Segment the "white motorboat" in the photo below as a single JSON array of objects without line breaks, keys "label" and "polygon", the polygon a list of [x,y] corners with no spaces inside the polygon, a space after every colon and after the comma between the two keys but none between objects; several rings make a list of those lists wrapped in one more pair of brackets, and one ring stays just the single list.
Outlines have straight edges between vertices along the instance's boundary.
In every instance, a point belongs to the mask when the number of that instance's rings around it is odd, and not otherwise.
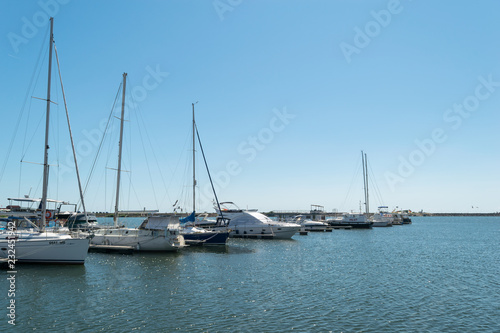
[{"label": "white motorboat", "polygon": [[371,218],[371,220],[373,223],[372,227],[392,227],[392,223],[394,219],[392,214],[387,211],[388,207],[386,206],[379,206],[378,208],[378,212],[374,214]]},{"label": "white motorboat", "polygon": [[237,238],[257,238],[280,239],[289,239],[302,228],[300,225],[295,223],[280,222],[271,220],[271,219],[255,210],[243,210],[239,208],[232,202],[222,202],[220,205],[220,210],[217,210],[220,217],[230,220],[228,226],[231,231],[230,233],[230,237]]},{"label": "white motorboat", "polygon": [[326,231],[328,224],[320,221],[314,221],[310,219],[308,219],[303,215],[298,215],[293,217],[290,221],[291,223],[295,223],[301,225],[304,229],[306,231]]}]

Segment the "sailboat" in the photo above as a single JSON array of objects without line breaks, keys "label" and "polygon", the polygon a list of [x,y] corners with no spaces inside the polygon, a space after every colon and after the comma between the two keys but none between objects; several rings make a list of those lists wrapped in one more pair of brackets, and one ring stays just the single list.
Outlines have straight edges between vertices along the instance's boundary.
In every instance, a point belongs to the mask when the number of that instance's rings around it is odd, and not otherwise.
[{"label": "sailboat", "polygon": [[[192,141],[193,148],[192,152],[193,168],[193,200],[192,204],[193,208],[193,212],[188,216],[180,219],[181,225],[181,232],[187,245],[226,245],[230,231],[227,227],[227,220],[222,218],[218,218],[213,228],[206,229],[196,226],[196,183],[195,160],[195,133],[199,133],[197,131],[195,119],[194,102],[192,105],[192,130],[193,134]],[[200,147],[204,156],[199,136],[198,136]],[[217,197],[214,189],[214,195],[217,202]],[[207,172],[210,174],[207,166]]]},{"label": "sailboat", "polygon": [[361,213],[361,202],[360,205],[360,213],[348,213],[344,214],[339,218],[325,221],[331,226],[335,227],[359,229],[372,229],[373,223],[369,218],[369,206],[368,183],[368,179],[367,162],[366,155],[361,151],[362,159],[363,175],[363,179],[365,202],[365,213]]},{"label": "sailboat", "polygon": [[65,232],[54,230],[49,230],[45,227],[51,212],[46,204],[50,201],[47,197],[48,189],[49,167],[48,161],[50,112],[51,99],[50,101],[52,53],[54,47],[53,28],[53,18],[50,18],[50,42],[49,55],[46,118],[44,153],[44,162],[42,196],[40,201],[41,213],[33,217],[34,222],[26,216],[17,219],[13,218],[6,221],[6,225],[4,229],[0,231],[0,258],[8,259],[10,268],[13,269],[15,262],[22,263],[76,264],[84,264],[88,250],[90,241],[88,237],[79,237],[69,232]]},{"label": "sailboat", "polygon": [[120,190],[120,183],[122,152],[123,132],[125,103],[126,81],[127,73],[123,73],[122,100],[120,126],[119,151],[117,173],[117,182],[115,208],[113,219],[114,227],[108,228],[101,228],[94,231],[94,236],[91,242],[92,245],[116,246],[123,246],[130,247],[137,251],[177,251],[185,246],[184,238],[179,231],[179,221],[175,222],[167,216],[148,216],[138,228],[132,228],[118,227],[119,200]]}]

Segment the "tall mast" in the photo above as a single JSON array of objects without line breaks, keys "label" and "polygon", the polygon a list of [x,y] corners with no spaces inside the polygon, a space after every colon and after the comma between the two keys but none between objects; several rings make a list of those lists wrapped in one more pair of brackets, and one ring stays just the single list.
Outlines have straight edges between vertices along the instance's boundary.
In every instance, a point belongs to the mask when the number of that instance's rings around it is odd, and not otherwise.
[{"label": "tall mast", "polygon": [[117,227],[118,225],[118,214],[120,186],[121,167],[122,151],[123,130],[124,118],[125,101],[126,83],[126,79],[127,73],[123,73],[123,77],[122,100],[121,114],[120,123],[120,128],[119,151],[118,159],[117,178],[116,199],[115,203],[114,222],[114,226]]},{"label": "tall mast", "polygon": [[46,103],[47,101],[46,112],[46,126],[45,135],[44,158],[44,162],[43,183],[42,194],[41,207],[42,211],[41,222],[41,229],[45,229],[46,218],[47,204],[46,206],[47,200],[48,180],[49,174],[48,153],[49,145],[48,147],[49,132],[50,114],[50,110],[51,74],[52,54],[53,42],[53,19],[51,16],[50,21],[50,42],[49,53],[48,76],[47,96]]},{"label": "tall mast", "polygon": [[365,152],[364,155],[363,168],[364,172],[365,190],[365,204],[366,214],[370,213],[369,212],[369,188],[368,173],[367,160],[367,156]]},{"label": "tall mast", "polygon": [[361,151],[362,159],[363,177],[364,196],[365,212],[366,213],[368,213],[367,202],[367,181],[365,165],[365,155],[363,151]]},{"label": "tall mast", "polygon": [[195,212],[195,193],[196,187],[195,168],[195,116],[194,107],[195,103],[192,103],[192,128],[193,134],[192,141],[193,147],[192,145],[193,150],[192,150],[193,170],[193,212]]}]

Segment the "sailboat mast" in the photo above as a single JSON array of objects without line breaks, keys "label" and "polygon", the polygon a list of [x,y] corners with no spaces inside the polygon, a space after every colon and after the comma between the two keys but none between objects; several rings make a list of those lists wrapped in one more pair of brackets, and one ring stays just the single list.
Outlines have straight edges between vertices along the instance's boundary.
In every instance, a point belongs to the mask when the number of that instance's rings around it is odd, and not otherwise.
[{"label": "sailboat mast", "polygon": [[195,212],[195,193],[196,187],[195,168],[195,114],[194,107],[195,103],[192,103],[192,129],[193,133],[192,142],[192,146],[193,150],[192,150],[193,170],[193,212]]},{"label": "sailboat mast", "polygon": [[115,203],[114,222],[114,226],[117,227],[118,225],[118,214],[120,186],[121,167],[122,151],[123,130],[124,118],[125,101],[126,85],[126,79],[127,73],[123,73],[123,77],[122,100],[121,114],[120,123],[120,128],[119,151],[118,159],[117,178],[116,199]]},{"label": "sailboat mast", "polygon": [[362,159],[363,177],[364,196],[365,209],[365,213],[368,213],[367,202],[367,181],[365,165],[365,155],[363,151],[361,151]]},{"label": "sailboat mast", "polygon": [[365,168],[364,166],[366,177],[365,175],[366,181],[366,214],[369,214],[369,188],[368,173],[367,160],[367,156],[365,152],[364,157]]},{"label": "sailboat mast", "polygon": [[48,77],[47,95],[46,118],[45,140],[44,153],[44,162],[43,183],[42,194],[41,207],[42,211],[41,222],[41,230],[45,227],[46,222],[47,200],[48,180],[49,174],[48,153],[49,145],[48,147],[49,132],[50,114],[50,110],[51,76],[52,55],[53,41],[53,19],[51,16],[50,21],[50,41],[49,54]]}]

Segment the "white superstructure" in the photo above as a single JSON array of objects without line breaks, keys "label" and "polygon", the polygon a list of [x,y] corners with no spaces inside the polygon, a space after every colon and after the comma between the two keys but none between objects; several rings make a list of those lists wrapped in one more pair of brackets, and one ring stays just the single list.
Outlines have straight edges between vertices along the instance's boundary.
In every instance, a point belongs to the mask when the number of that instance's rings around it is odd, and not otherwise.
[{"label": "white superstructure", "polygon": [[228,227],[231,228],[230,237],[239,238],[261,238],[284,239],[289,239],[300,230],[301,226],[299,224],[274,221],[255,210],[243,210],[239,208],[232,202],[224,202],[220,204],[222,210],[218,211],[219,215],[230,220]]}]

